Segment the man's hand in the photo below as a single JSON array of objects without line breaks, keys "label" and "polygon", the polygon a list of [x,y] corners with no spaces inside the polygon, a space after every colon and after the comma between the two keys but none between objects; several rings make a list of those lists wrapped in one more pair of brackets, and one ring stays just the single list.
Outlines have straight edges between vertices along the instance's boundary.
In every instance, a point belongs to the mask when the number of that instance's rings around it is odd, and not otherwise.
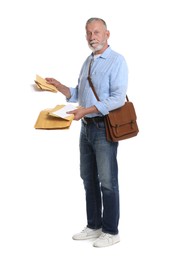
[{"label": "man's hand", "polygon": [[78,120],[77,121],[84,117],[88,114],[93,113],[97,113],[99,112],[95,106],[91,106],[93,107],[83,108],[85,107],[80,107],[74,110],[67,112],[69,114],[74,114],[74,120]]},{"label": "man's hand", "polygon": [[68,110],[67,114],[73,114],[74,116],[74,120],[78,121],[79,120],[85,116],[86,114],[86,109],[82,107],[76,109],[75,110],[69,111]]},{"label": "man's hand", "polygon": [[49,77],[45,78],[45,79],[47,83],[52,85],[56,87],[59,92],[60,92],[68,98],[70,98],[71,94],[69,88],[64,85],[57,80],[53,78],[48,78]]},{"label": "man's hand", "polygon": [[[63,85],[60,83],[60,82],[53,78],[46,78],[44,79],[48,82],[46,83],[53,85],[57,88],[59,88],[59,86]],[[58,90],[59,90],[60,89],[58,89]]]}]

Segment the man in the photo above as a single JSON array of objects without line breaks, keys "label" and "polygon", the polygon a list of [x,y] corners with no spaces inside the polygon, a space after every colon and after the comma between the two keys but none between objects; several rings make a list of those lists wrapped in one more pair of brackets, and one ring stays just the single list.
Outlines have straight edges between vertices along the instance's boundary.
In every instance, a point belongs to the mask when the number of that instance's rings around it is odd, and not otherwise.
[{"label": "man", "polygon": [[[85,188],[86,198],[87,226],[79,233],[74,235],[72,239],[79,240],[97,238],[92,246],[99,247],[103,247],[112,245],[120,241],[118,228],[119,222],[119,199],[118,176],[117,150],[118,146],[118,142],[107,142],[105,132],[104,117],[109,111],[122,106],[125,101],[128,78],[128,71],[126,62],[123,56],[116,52],[114,52],[108,44],[110,33],[107,28],[105,21],[99,18],[90,18],[86,23],[86,37],[88,44],[92,51],[91,55],[86,59],[81,69],[78,81],[77,88],[69,88],[52,78],[46,78],[47,82],[56,86],[59,91],[66,96],[68,102],[78,102],[80,107],[68,113],[74,113],[74,120],[81,120],[80,145],[80,173]],[[88,76],[89,71],[94,86],[100,101],[97,100],[89,84]]]}]

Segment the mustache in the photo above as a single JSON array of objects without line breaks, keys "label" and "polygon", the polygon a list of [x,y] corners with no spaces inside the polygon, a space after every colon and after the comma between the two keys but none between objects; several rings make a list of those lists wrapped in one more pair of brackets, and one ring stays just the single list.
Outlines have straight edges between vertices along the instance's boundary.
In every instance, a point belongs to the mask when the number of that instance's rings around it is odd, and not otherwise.
[{"label": "mustache", "polygon": [[94,40],[92,40],[88,43],[92,46],[94,44],[98,44],[98,41]]}]

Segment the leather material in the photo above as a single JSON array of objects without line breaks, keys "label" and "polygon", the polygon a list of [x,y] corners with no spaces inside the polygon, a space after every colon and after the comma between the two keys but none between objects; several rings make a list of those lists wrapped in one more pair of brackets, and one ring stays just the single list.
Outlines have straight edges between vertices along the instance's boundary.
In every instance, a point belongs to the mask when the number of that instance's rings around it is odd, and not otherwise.
[{"label": "leather material", "polygon": [[105,116],[106,137],[108,141],[116,142],[133,137],[137,135],[139,131],[137,123],[137,118],[134,106],[132,102],[128,101],[126,101],[124,105],[124,106],[109,112],[109,114]]}]

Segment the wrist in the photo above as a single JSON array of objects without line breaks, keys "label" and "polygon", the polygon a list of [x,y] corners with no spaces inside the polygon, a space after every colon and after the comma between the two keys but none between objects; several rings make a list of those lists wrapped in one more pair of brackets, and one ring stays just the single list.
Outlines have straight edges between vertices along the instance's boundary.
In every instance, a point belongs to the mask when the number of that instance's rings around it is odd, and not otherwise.
[{"label": "wrist", "polygon": [[92,107],[84,108],[85,112],[84,110],[85,115],[84,116],[88,114],[97,113],[99,112],[97,108],[95,107],[97,106],[90,106]]}]

